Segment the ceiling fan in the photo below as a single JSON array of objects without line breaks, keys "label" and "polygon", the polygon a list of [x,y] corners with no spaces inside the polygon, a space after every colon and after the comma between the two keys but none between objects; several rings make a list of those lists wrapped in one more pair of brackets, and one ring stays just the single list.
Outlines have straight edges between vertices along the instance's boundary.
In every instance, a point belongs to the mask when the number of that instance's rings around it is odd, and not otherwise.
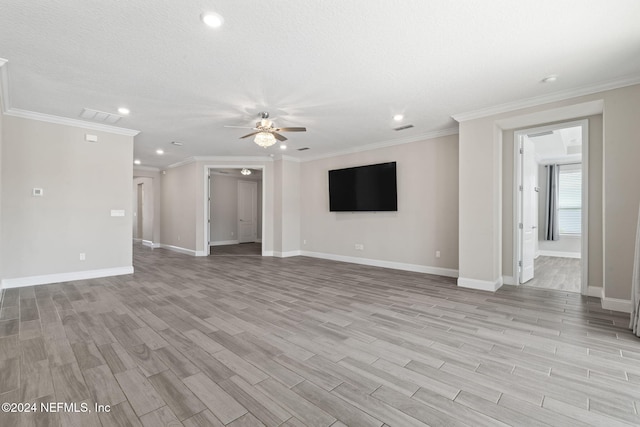
[{"label": "ceiling fan", "polygon": [[276,143],[276,139],[282,142],[288,139],[278,132],[306,132],[306,127],[288,127],[276,128],[273,123],[269,118],[269,112],[259,112],[260,121],[256,123],[255,127],[237,126],[224,126],[228,128],[238,128],[251,129],[255,131],[239,138],[242,139],[255,135],[256,135],[254,142],[262,147],[266,148]]}]

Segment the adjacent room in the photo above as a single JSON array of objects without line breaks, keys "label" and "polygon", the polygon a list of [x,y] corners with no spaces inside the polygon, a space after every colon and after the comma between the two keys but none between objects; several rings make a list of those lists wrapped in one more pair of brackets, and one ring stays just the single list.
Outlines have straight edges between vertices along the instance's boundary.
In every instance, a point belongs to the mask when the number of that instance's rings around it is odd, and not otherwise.
[{"label": "adjacent room", "polygon": [[96,2],[5,0],[0,8],[0,426],[327,426],[640,426],[640,203],[640,119],[640,3],[634,0],[445,1],[323,2],[160,1]]}]

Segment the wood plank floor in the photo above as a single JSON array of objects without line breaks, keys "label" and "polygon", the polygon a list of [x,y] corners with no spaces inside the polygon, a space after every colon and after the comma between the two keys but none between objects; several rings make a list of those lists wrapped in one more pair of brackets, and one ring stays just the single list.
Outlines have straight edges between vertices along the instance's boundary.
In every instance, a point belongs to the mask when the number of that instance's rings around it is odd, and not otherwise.
[{"label": "wood plank floor", "polygon": [[[600,309],[599,300],[565,292],[510,286],[493,293],[456,288],[454,279],[308,258],[232,257],[190,257],[164,250],[135,246],[135,275],[4,290],[0,314],[0,402],[29,403],[63,402],[89,405],[90,412],[0,413],[0,426],[302,426],[525,426],[640,425],[640,341],[627,330],[629,316]],[[95,404],[110,405],[110,412],[95,412]]]},{"label": "wood plank floor", "polygon": [[523,285],[525,286],[573,292],[580,292],[581,288],[581,260],[573,258],[540,256],[534,260],[534,265],[535,277]]}]

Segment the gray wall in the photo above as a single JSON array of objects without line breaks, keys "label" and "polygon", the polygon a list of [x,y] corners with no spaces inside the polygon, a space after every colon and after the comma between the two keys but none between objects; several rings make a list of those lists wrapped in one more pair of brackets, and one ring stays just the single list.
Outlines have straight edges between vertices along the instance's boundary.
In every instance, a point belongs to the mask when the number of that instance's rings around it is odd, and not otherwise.
[{"label": "gray wall", "polygon": [[161,231],[162,243],[191,250],[196,250],[196,238],[197,218],[196,205],[197,201],[202,195],[198,194],[196,180],[197,174],[196,163],[191,163],[183,166],[168,169],[165,174],[161,176],[161,194],[162,218]]},{"label": "gray wall", "polygon": [[[132,266],[131,234],[133,137],[124,136],[9,116],[4,116],[2,132],[1,203],[2,228],[1,249],[3,264],[2,279],[18,278]],[[99,136],[97,144],[84,141],[86,132]],[[33,187],[44,188],[44,197],[32,197]],[[111,209],[125,210],[125,217],[110,217]],[[86,261],[79,261],[79,253],[86,253]]]},{"label": "gray wall", "polygon": [[[138,224],[138,219],[142,214],[142,223],[143,227],[142,232],[142,239],[149,242],[153,242],[153,230],[155,222],[154,213],[154,190],[153,186],[154,182],[152,178],[146,177],[135,177],[133,180],[133,200],[132,205],[133,213],[132,217],[133,237],[137,239],[139,235]],[[138,188],[139,184],[143,186],[142,212],[138,212]]]},{"label": "gray wall", "polygon": [[211,176],[211,189],[210,216],[211,220],[210,233],[210,243],[234,241],[238,239],[238,181],[250,181],[257,182],[257,204],[258,210],[257,214],[258,220],[257,235],[260,240],[262,236],[262,180],[243,178],[212,173]]},{"label": "gray wall", "polygon": [[[451,135],[427,140],[301,163],[301,239],[307,242],[300,247],[305,251],[441,268],[458,269],[458,135]],[[328,170],[391,161],[397,161],[398,212],[384,212],[338,213],[329,211],[328,186]],[[355,250],[355,243],[364,244],[364,251]],[[441,258],[436,258],[435,251],[441,251]]]}]

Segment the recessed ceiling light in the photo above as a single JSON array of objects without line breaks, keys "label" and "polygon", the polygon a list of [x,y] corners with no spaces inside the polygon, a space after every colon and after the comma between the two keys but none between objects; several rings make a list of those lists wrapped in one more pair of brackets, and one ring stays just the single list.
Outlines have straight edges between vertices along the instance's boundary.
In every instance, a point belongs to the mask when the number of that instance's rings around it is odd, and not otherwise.
[{"label": "recessed ceiling light", "polygon": [[393,120],[398,121],[402,121],[404,117],[402,114],[397,114],[393,116]]},{"label": "recessed ceiling light", "polygon": [[557,81],[558,76],[556,75],[551,75],[542,79],[542,83],[552,83]]},{"label": "recessed ceiling light", "polygon": [[130,110],[128,108],[124,107],[121,107],[117,110],[119,114],[126,115],[130,114]]},{"label": "recessed ceiling light", "polygon": [[162,155],[164,154],[164,150],[162,149],[157,149],[156,152],[158,155]]},{"label": "recessed ceiling light", "polygon": [[287,145],[283,143],[280,145],[280,149],[282,150],[286,150],[287,149]]},{"label": "recessed ceiling light", "polygon": [[221,27],[224,22],[224,20],[222,16],[216,13],[210,12],[202,14],[201,18],[204,23],[208,26],[212,28],[217,28]]},{"label": "recessed ceiling light", "polygon": [[135,159],[134,162],[134,164],[139,165],[141,164],[141,161],[139,159]]}]

